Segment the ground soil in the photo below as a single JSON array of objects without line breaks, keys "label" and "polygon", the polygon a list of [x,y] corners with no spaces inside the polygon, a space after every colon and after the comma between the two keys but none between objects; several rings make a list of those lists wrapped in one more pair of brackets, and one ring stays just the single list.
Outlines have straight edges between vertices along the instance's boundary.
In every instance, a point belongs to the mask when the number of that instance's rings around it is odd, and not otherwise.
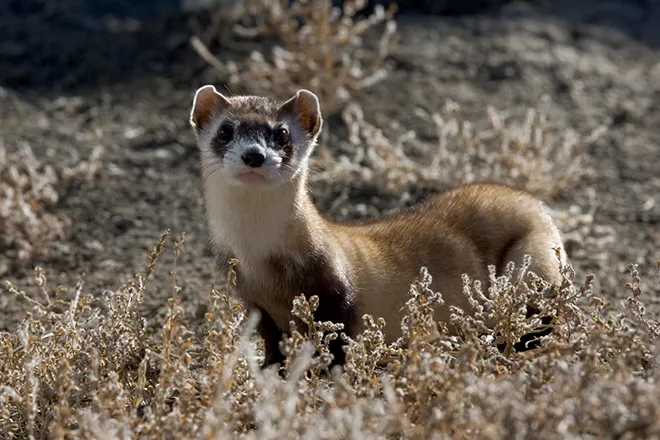
[{"label": "ground soil", "polygon": [[[0,20],[0,86],[0,140],[11,150],[28,144],[43,161],[60,166],[74,165],[98,146],[104,147],[103,165],[95,181],[66,187],[55,211],[73,220],[68,239],[53,243],[47,257],[20,265],[5,277],[29,289],[31,267],[40,263],[46,270],[51,284],[73,284],[83,273],[87,291],[95,295],[118,288],[122,281],[145,268],[149,252],[166,229],[176,236],[185,231],[187,237],[177,266],[178,294],[191,318],[200,312],[211,285],[224,282],[207,249],[198,173],[198,156],[188,124],[188,112],[195,87],[218,80],[214,72],[192,50],[187,41],[192,32],[185,19],[174,16],[150,22],[85,20],[68,11],[44,6],[25,11],[5,11]],[[393,69],[387,80],[354,95],[371,122],[386,127],[393,120],[431,140],[436,131],[415,109],[435,111],[449,98],[460,103],[469,120],[484,122],[488,105],[520,115],[547,94],[552,98],[552,122],[585,134],[604,123],[611,129],[588,150],[596,175],[573,186],[555,200],[548,201],[555,209],[567,211],[572,204],[595,212],[592,226],[567,245],[580,280],[593,271],[605,297],[624,298],[628,263],[639,263],[648,288],[647,302],[657,308],[659,293],[655,266],[660,256],[660,13],[658,2],[586,1],[553,3],[549,6],[510,5],[488,14],[446,17],[406,14],[398,17],[399,30],[390,60]],[[169,274],[172,252],[168,250],[145,304],[145,315],[153,318],[162,313],[174,291]],[[0,290],[0,330],[13,330],[30,306]],[[220,58],[238,56],[233,48],[215,48]],[[331,151],[340,130],[325,139],[323,147]],[[321,198],[318,205],[325,211],[331,201]]]}]

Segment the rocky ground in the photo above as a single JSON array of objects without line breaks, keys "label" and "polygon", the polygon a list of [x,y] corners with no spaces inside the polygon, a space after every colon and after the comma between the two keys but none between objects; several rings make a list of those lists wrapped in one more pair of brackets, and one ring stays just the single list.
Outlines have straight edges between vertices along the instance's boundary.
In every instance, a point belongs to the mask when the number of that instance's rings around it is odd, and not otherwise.
[{"label": "rocky ground", "polygon": [[[212,285],[223,280],[206,248],[198,170],[198,157],[187,119],[193,91],[202,84],[217,81],[216,73],[193,51],[187,41],[192,32],[186,20],[175,16],[152,21],[83,19],[72,11],[34,2],[34,9],[12,1],[0,18],[0,141],[10,152],[30,147],[39,159],[52,166],[70,167],[89,157],[97,147],[103,148],[100,171],[90,182],[78,181],[64,187],[53,212],[72,219],[65,238],[49,243],[49,253],[37,260],[14,263],[2,277],[26,289],[31,283],[31,268],[37,263],[44,267],[51,283],[74,284],[83,273],[87,290],[95,294],[118,287],[125,278],[146,267],[148,254],[162,232],[187,233],[176,271],[185,309],[195,312]],[[593,271],[603,295],[611,298],[624,297],[628,263],[639,263],[649,294],[646,303],[659,305],[656,262],[660,257],[660,16],[660,2],[584,1],[578,6],[562,1],[541,5],[512,4],[487,13],[453,17],[402,14],[390,59],[392,70],[387,79],[353,96],[364,110],[366,119],[395,137],[397,130],[413,130],[428,146],[437,143],[435,127],[425,115],[440,109],[448,98],[459,103],[467,119],[483,125],[488,105],[523,119],[526,108],[537,106],[545,94],[551,98],[551,121],[560,128],[586,135],[603,125],[609,130],[586,150],[593,172],[547,202],[559,212],[579,281]],[[2,290],[0,297],[0,330],[13,330],[30,305]],[[162,313],[174,291],[167,265],[160,267],[154,296],[147,299],[147,317]],[[360,201],[379,211],[395,201],[380,200],[391,196],[357,182],[346,205]],[[329,134],[319,149],[334,154],[346,133],[337,117],[328,123]],[[320,179],[313,184],[320,208],[329,214],[334,192],[323,189],[331,183]],[[233,47],[214,50],[222,60],[241,56]],[[173,262],[170,250],[164,261]]]}]

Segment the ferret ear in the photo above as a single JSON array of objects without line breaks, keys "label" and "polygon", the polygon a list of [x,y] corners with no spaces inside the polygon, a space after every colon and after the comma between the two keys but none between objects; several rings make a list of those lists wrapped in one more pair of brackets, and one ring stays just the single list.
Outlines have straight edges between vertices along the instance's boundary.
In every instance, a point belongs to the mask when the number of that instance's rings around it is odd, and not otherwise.
[{"label": "ferret ear", "polygon": [[311,91],[304,89],[300,89],[296,94],[282,105],[277,113],[282,116],[292,116],[300,127],[313,137],[318,135],[322,127],[322,119],[319,100],[317,96]]},{"label": "ferret ear", "polygon": [[190,123],[196,133],[204,129],[211,119],[214,113],[227,108],[231,105],[226,98],[215,89],[214,85],[205,85],[197,90],[194,97],[190,118]]}]

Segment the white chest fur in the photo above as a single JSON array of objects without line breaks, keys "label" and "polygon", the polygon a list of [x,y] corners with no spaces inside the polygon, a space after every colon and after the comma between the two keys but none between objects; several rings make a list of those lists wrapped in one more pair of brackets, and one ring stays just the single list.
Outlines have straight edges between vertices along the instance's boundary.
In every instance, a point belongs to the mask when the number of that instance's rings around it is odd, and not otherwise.
[{"label": "white chest fur", "polygon": [[293,250],[292,245],[302,231],[305,222],[302,204],[304,189],[304,176],[281,185],[273,186],[248,186],[237,184],[230,184],[218,173],[212,173],[204,179],[204,192],[206,213],[210,236],[213,246],[221,250],[230,252],[232,256],[245,263],[260,260],[278,254],[287,254]]}]

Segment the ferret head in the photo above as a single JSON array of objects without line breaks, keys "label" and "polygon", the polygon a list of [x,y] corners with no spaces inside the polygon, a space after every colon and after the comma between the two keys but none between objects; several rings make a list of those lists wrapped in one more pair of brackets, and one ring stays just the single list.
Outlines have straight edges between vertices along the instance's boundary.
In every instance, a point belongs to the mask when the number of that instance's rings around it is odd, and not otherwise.
[{"label": "ferret head", "polygon": [[193,128],[202,157],[202,165],[205,177],[212,173],[218,173],[226,183],[240,185],[262,185],[275,186],[292,180],[303,170],[315,145],[322,126],[322,120],[318,97],[313,93],[302,88],[293,97],[281,103],[269,98],[254,96],[241,96],[225,97],[211,85],[206,85],[196,91],[190,116],[190,123]]}]

